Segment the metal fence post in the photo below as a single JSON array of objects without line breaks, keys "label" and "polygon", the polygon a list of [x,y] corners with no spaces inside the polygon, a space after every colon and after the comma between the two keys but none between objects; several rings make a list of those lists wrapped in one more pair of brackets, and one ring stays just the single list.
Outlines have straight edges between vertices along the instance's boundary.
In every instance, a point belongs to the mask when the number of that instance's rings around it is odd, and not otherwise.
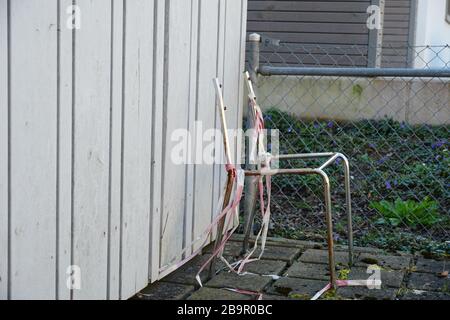
[{"label": "metal fence post", "polygon": [[250,49],[251,50],[249,58],[249,70],[250,77],[254,85],[258,84],[257,83],[257,74],[259,66],[261,37],[258,33],[253,33],[249,35]]},{"label": "metal fence post", "polygon": [[[245,186],[244,217],[244,234],[243,251],[247,252],[249,239],[253,229],[253,223],[255,211],[257,194],[257,181],[258,177],[246,177]],[[255,91],[257,90],[257,74],[259,67],[261,37],[258,33],[249,34],[250,49],[251,51],[249,57],[249,70],[250,78],[254,85]],[[249,160],[251,159],[256,159],[256,154],[251,155],[250,152],[252,150],[256,153],[256,149],[247,147],[246,150],[246,170],[256,170],[256,165]],[[253,118],[249,107],[247,110],[247,122],[246,127],[249,129],[254,127]]]},{"label": "metal fence post", "polygon": [[379,7],[381,18],[380,16],[381,22],[380,20],[381,25],[380,28],[376,28],[369,31],[369,35],[368,58],[368,67],[370,68],[381,67],[382,57],[382,45],[384,25],[384,18],[385,0],[371,0],[371,4]]}]

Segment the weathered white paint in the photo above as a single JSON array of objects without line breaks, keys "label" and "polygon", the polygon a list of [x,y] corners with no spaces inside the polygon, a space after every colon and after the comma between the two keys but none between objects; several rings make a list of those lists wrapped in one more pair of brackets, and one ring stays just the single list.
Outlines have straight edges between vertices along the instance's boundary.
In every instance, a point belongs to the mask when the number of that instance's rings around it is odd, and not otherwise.
[{"label": "weathered white paint", "polygon": [[[193,0],[191,10],[191,25],[190,34],[191,42],[190,51],[189,72],[190,76],[189,83],[189,98],[188,100],[189,106],[194,106],[193,108],[189,108],[189,113],[187,119],[187,127],[190,133],[195,133],[195,122],[197,98],[197,80],[198,48],[199,18],[198,20],[199,12],[199,0]],[[194,193],[194,165],[188,165],[186,168],[186,197],[185,210],[184,231],[183,248],[185,248],[184,255],[186,256],[191,254],[192,250],[190,245],[192,242],[194,207],[193,209]],[[192,141],[192,148],[195,148],[195,141]]]},{"label": "weathered white paint", "polygon": [[122,161],[123,169],[122,193],[123,191],[122,222],[121,297],[129,297],[146,285],[148,280],[150,198],[151,142],[153,71],[153,60],[146,57],[152,57],[153,51],[153,30],[147,26],[153,24],[153,15],[154,4],[146,0],[135,0],[126,2],[126,24],[124,80],[123,137],[123,157]]},{"label": "weathered white paint", "polygon": [[[56,184],[57,136],[57,8],[55,0],[43,1],[9,1],[9,12],[10,88],[10,190],[9,226],[10,242],[10,299],[30,298],[55,298],[56,284],[56,210],[57,188]],[[30,20],[30,12],[34,13]],[[33,290],[29,290],[32,283]]]},{"label": "weathered white paint", "polygon": [[78,4],[82,13],[81,29],[75,31],[74,111],[73,146],[73,214],[72,264],[81,267],[82,289],[73,291],[73,298],[78,299],[91,299],[105,295],[107,291],[107,273],[108,231],[108,217],[109,205],[108,201],[109,161],[110,104],[111,56],[110,52],[111,44],[111,1],[105,0],[94,1],[80,0]]},{"label": "weathered white paint", "polygon": [[59,53],[58,68],[59,72],[58,85],[59,96],[58,103],[58,190],[57,217],[58,221],[57,230],[57,246],[58,250],[56,254],[57,260],[57,299],[70,299],[70,291],[66,284],[67,280],[67,268],[71,263],[71,233],[72,177],[72,75],[72,61],[73,56],[72,49],[72,31],[66,27],[66,20],[60,17],[66,17],[66,10],[68,6],[72,4],[71,0],[60,1],[59,10]]},{"label": "weathered white paint", "polygon": [[9,193],[8,160],[8,143],[9,139],[8,126],[9,119],[8,96],[8,30],[7,20],[8,12],[7,0],[0,0],[0,298],[4,298],[8,297],[8,272],[9,256],[8,252],[9,244],[9,236],[8,232],[9,214],[8,206],[9,201],[8,197]]},{"label": "weathered white paint", "polygon": [[[446,10],[447,0],[418,0],[416,14],[415,37],[415,46],[437,46],[450,45],[450,23],[446,19]],[[447,67],[446,62],[450,60],[450,49],[443,50],[438,47],[440,60],[436,58],[436,52],[432,50],[424,50],[415,57],[415,67],[420,68],[427,66],[432,68]]]},{"label": "weathered white paint", "polygon": [[[81,12],[81,29],[67,29],[67,9],[73,0],[0,0],[0,298],[75,299],[126,299],[161,276],[160,268],[170,262],[177,262],[183,257],[181,253],[198,236],[212,219],[212,209],[216,207],[224,175],[222,166],[204,165],[189,166],[173,164],[170,159],[172,131],[179,128],[193,129],[194,120],[202,120],[205,129],[218,126],[212,78],[218,77],[223,80],[228,105],[227,115],[231,127],[239,127],[242,113],[241,97],[246,0],[118,0],[76,0]],[[66,286],[70,264],[81,267],[81,290],[69,290]],[[240,146],[233,144],[234,152]]]},{"label": "weathered white paint", "polygon": [[164,62],[165,56],[165,40],[166,0],[155,0],[154,42],[154,50],[153,63],[154,67],[153,84],[153,105],[152,144],[152,168],[151,172],[152,176],[151,187],[151,202],[150,243],[149,251],[150,253],[150,262],[149,279],[153,280],[158,279],[160,272],[160,248],[161,226],[162,198],[162,188],[163,184],[162,173],[163,152],[165,140],[163,136],[164,130],[163,120],[164,110],[164,94],[168,85],[164,82],[166,66]]},{"label": "weathered white paint", "polygon": [[[219,25],[218,22],[218,15],[212,15],[209,13],[219,6],[219,0],[200,0],[200,20],[198,72],[198,79],[213,79],[217,73],[217,62],[218,58],[216,54],[211,54],[211,50],[217,50],[217,45],[218,41],[217,34]],[[191,241],[197,240],[211,221],[214,203],[211,191],[214,186],[214,167],[207,164],[203,164],[195,166],[195,191],[194,204],[193,229]],[[215,95],[214,91],[210,90],[212,82],[199,81],[196,95],[197,97],[196,120],[202,123],[204,130],[215,128],[215,109],[212,111],[210,106],[215,104]],[[204,136],[205,142],[203,147],[213,143],[211,137]],[[197,250],[203,240],[196,242],[193,249]],[[200,151],[204,148],[198,148]]]},{"label": "weathered white paint", "polygon": [[173,263],[176,259],[181,258],[181,253],[183,246],[186,193],[186,166],[174,164],[171,158],[172,149],[181,141],[172,139],[172,133],[178,129],[187,129],[187,121],[189,114],[190,56],[192,44],[190,40],[191,34],[191,19],[185,19],[191,15],[192,2],[183,0],[170,0],[166,9],[169,17],[165,24],[169,26],[166,31],[168,38],[166,49],[167,68],[165,81],[167,87],[164,99],[164,134],[166,139],[163,164],[163,180],[172,182],[163,186],[163,207],[161,225],[161,266]]},{"label": "weathered white paint", "polygon": [[[226,7],[225,37],[224,58],[223,81],[223,86],[224,100],[226,104],[226,116],[229,129],[235,129],[240,127],[238,117],[242,115],[240,110],[241,96],[241,91],[235,89],[234,81],[240,82],[243,77],[243,73],[241,71],[241,76],[236,81],[235,70],[229,66],[241,65],[241,55],[236,55],[232,53],[233,48],[240,47],[242,39],[242,35],[241,31],[242,23],[240,13],[243,8],[243,1],[228,1],[225,3]],[[231,136],[229,137],[232,160],[236,163],[238,147],[236,136]],[[226,175],[221,167],[218,169],[221,170],[223,184],[225,184]],[[240,32],[233,32],[233,28],[238,28]],[[243,70],[242,66],[239,70]],[[231,134],[234,130],[230,130]]]},{"label": "weathered white paint", "polygon": [[[217,77],[223,85],[223,83],[225,52],[226,19],[226,0],[219,0],[218,31],[217,38],[218,36],[217,49]],[[211,210],[212,220],[222,205],[218,201],[220,195],[225,190],[224,186],[226,182],[226,176],[223,172],[223,166],[215,164],[214,168],[213,199],[213,209]],[[215,118],[214,127],[219,129],[220,123],[220,116],[218,112],[215,112]],[[223,145],[221,137],[215,137],[215,146]],[[224,158],[224,150],[222,148],[217,151],[221,158]],[[212,238],[216,238],[215,230],[213,230]]]},{"label": "weathered white paint", "polygon": [[110,159],[109,204],[109,223],[108,227],[109,233],[108,238],[109,242],[108,251],[108,283],[109,287],[107,293],[107,299],[118,299],[120,295],[121,278],[120,271],[120,265],[121,254],[120,250],[121,238],[121,195],[122,185],[121,174],[122,152],[122,107],[123,103],[122,98],[123,94],[122,90],[123,76],[123,31],[124,5],[123,1],[112,1],[112,23],[111,72],[111,98],[110,139]]}]

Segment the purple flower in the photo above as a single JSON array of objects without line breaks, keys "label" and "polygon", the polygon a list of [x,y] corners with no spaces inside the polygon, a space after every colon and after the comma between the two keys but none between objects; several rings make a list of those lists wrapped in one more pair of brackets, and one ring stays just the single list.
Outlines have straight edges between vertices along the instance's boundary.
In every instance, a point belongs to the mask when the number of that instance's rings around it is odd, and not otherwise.
[{"label": "purple flower", "polygon": [[314,121],[313,127],[317,129],[320,127],[319,123],[315,122]]},{"label": "purple flower", "polygon": [[287,131],[288,131],[290,134],[293,130],[292,126],[290,126]]},{"label": "purple flower", "polygon": [[384,156],[376,162],[378,163],[376,164],[380,165],[386,162],[386,160],[390,157],[386,156]]},{"label": "purple flower", "polygon": [[342,162],[342,159],[341,158],[337,158],[335,161],[335,164],[338,165]]},{"label": "purple flower", "polygon": [[327,123],[327,127],[329,128],[333,128],[334,125],[332,121],[330,121]]},{"label": "purple flower", "polygon": [[445,139],[441,140],[440,140],[432,144],[432,149],[436,149],[441,147],[447,144],[447,140]]},{"label": "purple flower", "polygon": [[333,236],[334,240],[336,241],[340,240],[340,238],[339,234],[334,233]]},{"label": "purple flower", "polygon": [[372,149],[376,149],[376,145],[373,143],[369,143],[369,147]]},{"label": "purple flower", "polygon": [[402,129],[406,128],[406,126],[405,122],[401,122],[400,126]]},{"label": "purple flower", "polygon": [[392,188],[391,184],[389,180],[386,180],[385,183],[385,185],[388,190],[392,189]]}]

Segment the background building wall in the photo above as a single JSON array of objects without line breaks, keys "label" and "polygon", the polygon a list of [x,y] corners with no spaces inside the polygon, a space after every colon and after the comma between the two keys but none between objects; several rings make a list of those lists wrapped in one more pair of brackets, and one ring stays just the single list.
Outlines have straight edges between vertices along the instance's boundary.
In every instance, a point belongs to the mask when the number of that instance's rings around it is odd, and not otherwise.
[{"label": "background building wall", "polygon": [[[434,1],[418,0],[417,17],[415,45],[420,46],[435,46],[450,45],[450,23],[446,21],[446,6],[447,0],[436,0]],[[447,56],[442,59],[435,59],[433,52],[427,50],[425,53],[416,58],[415,62],[415,66],[420,68],[424,66],[424,61],[429,61],[429,67],[441,67],[445,66],[450,67],[444,63],[449,60],[448,51],[446,52]]]},{"label": "background building wall", "polygon": [[[371,64],[369,51],[375,51],[377,43],[372,43],[370,32],[367,26],[368,15],[367,11],[370,5],[379,5],[379,1],[371,0],[336,1],[309,1],[305,0],[285,1],[269,1],[249,0],[247,29],[249,33],[255,32],[288,44],[291,52],[280,52],[276,55],[270,55],[270,50],[262,49],[263,58],[273,65],[290,63],[308,66],[352,66],[365,67]],[[408,46],[412,45],[411,38],[414,28],[415,0],[385,0],[383,21],[383,29],[381,63],[381,67],[408,67],[410,62]],[[298,58],[294,59],[290,53],[294,53]]]},{"label": "background building wall", "polygon": [[411,55],[415,53],[409,47],[415,45],[412,41],[414,36],[415,18],[416,9],[415,4],[416,0],[385,0],[384,19],[383,32],[382,67],[409,67],[411,64]]},{"label": "background building wall", "polygon": [[[366,66],[369,38],[369,30],[366,24],[368,16],[367,9],[371,4],[371,0],[339,1],[308,1],[304,0],[294,1],[266,1],[248,0],[248,16],[247,29],[248,33],[256,32],[266,36],[289,44],[291,50],[298,54],[301,64],[306,66],[319,64],[324,66],[331,65],[350,66],[348,65]],[[280,53],[281,57],[276,55],[268,57],[271,64],[282,63],[284,58],[289,58],[289,53]],[[310,52],[309,46],[318,46],[314,52]],[[291,64],[298,64],[299,60],[291,60]],[[349,53],[351,59],[344,54]],[[262,48],[262,54],[266,53]]]}]

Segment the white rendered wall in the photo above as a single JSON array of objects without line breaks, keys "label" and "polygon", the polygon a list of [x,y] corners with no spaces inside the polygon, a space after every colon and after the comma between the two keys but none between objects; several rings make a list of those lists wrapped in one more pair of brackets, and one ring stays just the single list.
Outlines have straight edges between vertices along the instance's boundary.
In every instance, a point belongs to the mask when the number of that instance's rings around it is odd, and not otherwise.
[{"label": "white rendered wall", "polygon": [[[446,20],[446,0],[418,0],[415,36],[415,46],[437,46],[450,45],[450,24]],[[428,67],[435,68],[444,67],[445,65],[444,61],[450,61],[450,49],[446,49],[439,53],[439,54],[443,61],[439,59],[433,59],[437,55],[431,50],[425,50],[421,56],[423,58],[415,58],[415,67],[425,67],[423,60],[429,62]]]}]

